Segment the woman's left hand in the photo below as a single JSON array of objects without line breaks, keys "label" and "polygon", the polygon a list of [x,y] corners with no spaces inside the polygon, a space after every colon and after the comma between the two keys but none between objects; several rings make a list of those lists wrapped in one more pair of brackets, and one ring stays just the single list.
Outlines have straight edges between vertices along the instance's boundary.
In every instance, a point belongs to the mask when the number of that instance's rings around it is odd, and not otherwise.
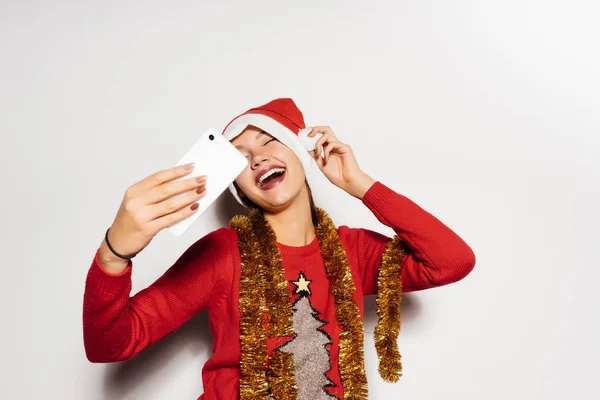
[{"label": "woman's left hand", "polygon": [[[313,137],[319,133],[324,134],[318,140],[312,153],[320,169],[330,182],[339,187],[358,199],[362,199],[365,194],[375,181],[361,170],[350,146],[339,141],[330,127],[326,126],[314,126],[308,136]],[[320,155],[323,149],[323,157]]]}]

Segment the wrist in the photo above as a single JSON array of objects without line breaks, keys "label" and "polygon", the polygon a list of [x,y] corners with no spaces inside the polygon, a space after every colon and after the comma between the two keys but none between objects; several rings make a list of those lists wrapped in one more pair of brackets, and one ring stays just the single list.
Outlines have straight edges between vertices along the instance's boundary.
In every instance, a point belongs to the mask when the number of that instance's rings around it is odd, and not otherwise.
[{"label": "wrist", "polygon": [[360,200],[362,200],[367,192],[373,185],[375,182],[375,180],[364,172],[361,172],[357,177],[350,182],[349,189],[349,193]]},{"label": "wrist", "polygon": [[120,274],[128,267],[129,261],[121,258],[115,255],[109,248],[104,239],[102,242],[98,251],[98,260],[100,263],[102,268],[110,274]]}]

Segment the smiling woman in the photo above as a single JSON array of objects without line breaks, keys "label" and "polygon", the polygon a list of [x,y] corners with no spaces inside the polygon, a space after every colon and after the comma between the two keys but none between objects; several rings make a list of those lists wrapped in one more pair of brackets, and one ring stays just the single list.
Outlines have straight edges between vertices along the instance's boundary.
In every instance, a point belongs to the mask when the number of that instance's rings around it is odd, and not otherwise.
[{"label": "smiling woman", "polygon": [[[248,215],[234,217],[229,225],[200,238],[154,283],[130,298],[132,258],[121,254],[140,252],[158,231],[188,215],[201,194],[203,182],[172,181],[190,172],[183,167],[159,172],[130,187],[114,222],[97,251],[87,276],[84,300],[84,341],[88,359],[93,362],[121,361],[132,358],[149,345],[171,333],[204,308],[209,308],[211,329],[214,337],[213,355],[203,368],[204,393],[200,399],[366,399],[368,391],[363,355],[363,296],[376,295],[378,320],[374,336],[381,377],[393,383],[401,377],[402,365],[397,343],[400,326],[401,293],[445,285],[463,279],[475,266],[475,257],[470,247],[452,230],[413,201],[372,178],[361,169],[350,146],[339,141],[329,126],[313,126],[308,136],[318,141],[310,154],[297,137],[306,128],[303,115],[291,99],[277,99],[239,115],[226,126],[223,133],[249,161],[245,169],[229,187],[236,199],[250,209]],[[395,231],[393,238],[363,228],[336,227],[325,211],[315,206],[305,172],[315,163],[330,182],[360,200],[383,223]],[[184,204],[168,203],[168,196],[186,190],[193,192]]]},{"label": "smiling woman", "polygon": [[299,157],[288,147],[272,135],[257,127],[250,126],[230,141],[248,158],[249,166],[238,177],[235,182],[240,190],[238,194],[244,197],[250,197],[253,203],[266,210],[286,208],[293,201],[300,201],[300,193],[304,191],[301,197],[305,197],[305,173]]}]

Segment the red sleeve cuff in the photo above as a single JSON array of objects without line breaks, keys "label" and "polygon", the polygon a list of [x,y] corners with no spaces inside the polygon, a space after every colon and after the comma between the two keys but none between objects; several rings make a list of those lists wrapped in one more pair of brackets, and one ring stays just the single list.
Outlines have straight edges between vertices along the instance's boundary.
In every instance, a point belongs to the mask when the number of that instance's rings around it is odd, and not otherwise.
[{"label": "red sleeve cuff", "polygon": [[394,191],[379,181],[376,181],[365,194],[362,201],[374,214],[380,222],[390,227],[394,227],[396,225],[390,220],[392,216],[394,220],[398,219],[403,220],[410,219],[410,213],[414,210],[415,204],[411,199]]},{"label": "red sleeve cuff", "polygon": [[383,204],[389,204],[389,202],[395,193],[391,192],[389,188],[379,181],[375,181],[375,182],[367,191],[363,197],[363,203],[368,206],[376,206]]},{"label": "red sleeve cuff", "polygon": [[100,270],[106,275],[112,277],[122,277],[130,273],[132,269],[132,260],[130,259],[129,258],[128,263],[126,269],[122,272],[118,274],[115,274],[111,273],[104,269],[99,259],[99,250],[98,248],[94,257],[94,261],[95,267],[96,267]]}]

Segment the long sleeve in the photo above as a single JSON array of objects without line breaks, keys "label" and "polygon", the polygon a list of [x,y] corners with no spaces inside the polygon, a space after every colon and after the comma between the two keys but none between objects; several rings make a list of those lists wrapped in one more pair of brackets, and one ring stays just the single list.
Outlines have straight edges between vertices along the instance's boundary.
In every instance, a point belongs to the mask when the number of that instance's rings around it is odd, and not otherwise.
[{"label": "long sleeve", "polygon": [[203,308],[209,307],[220,282],[227,278],[227,272],[231,270],[231,241],[235,239],[230,230],[222,228],[203,237],[190,246],[165,273],[149,286],[130,298],[132,266],[131,260],[126,270],[120,274],[110,274],[101,267],[97,250],[87,275],[83,303],[83,335],[86,354],[89,361],[96,362],[111,362],[127,360],[133,357],[145,348],[177,329]]},{"label": "long sleeve", "polygon": [[[408,198],[392,190],[380,182],[376,182],[365,194],[363,201],[381,223],[393,229],[405,244],[406,252],[401,265],[401,276],[403,292],[421,290],[453,283],[463,278],[471,272],[475,264],[475,254],[466,242],[442,222]],[[382,255],[389,238],[372,230],[341,227],[348,242],[349,249],[357,260],[364,295],[376,294],[377,288],[378,269],[381,264]]]}]

